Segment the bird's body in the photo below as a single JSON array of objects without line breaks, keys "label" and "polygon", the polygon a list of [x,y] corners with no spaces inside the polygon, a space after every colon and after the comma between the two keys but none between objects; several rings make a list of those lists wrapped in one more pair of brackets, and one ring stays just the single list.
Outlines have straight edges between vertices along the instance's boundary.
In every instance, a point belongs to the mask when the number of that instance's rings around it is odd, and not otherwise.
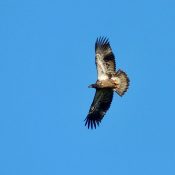
[{"label": "bird's body", "polygon": [[100,80],[102,81],[97,80],[95,84],[92,85],[92,89],[94,85],[94,88],[100,88],[98,89],[103,88],[115,88],[116,86],[116,81],[115,81],[112,79],[108,79],[104,80]]},{"label": "bird's body", "polygon": [[126,74],[126,73],[121,70],[116,71],[116,69],[115,58],[111,48],[109,42],[106,38],[101,37],[98,39],[97,37],[97,40],[95,44],[95,50],[96,56],[95,56],[97,71],[98,78],[95,84],[92,84],[88,87],[94,88],[96,89],[96,93],[88,114],[85,120],[85,125],[88,125],[88,129],[90,127],[92,128],[98,126],[105,114],[109,108],[112,101],[113,96],[113,92],[119,93],[117,94],[121,96],[127,91],[129,84],[129,79]]}]

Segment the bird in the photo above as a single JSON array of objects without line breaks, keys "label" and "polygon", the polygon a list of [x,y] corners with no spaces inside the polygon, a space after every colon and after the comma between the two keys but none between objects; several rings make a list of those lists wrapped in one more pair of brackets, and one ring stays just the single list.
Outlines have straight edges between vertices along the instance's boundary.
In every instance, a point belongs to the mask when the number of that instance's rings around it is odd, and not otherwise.
[{"label": "bird", "polygon": [[95,84],[92,84],[87,87],[92,88],[96,90],[94,98],[89,110],[88,114],[84,121],[85,121],[85,126],[87,125],[88,129],[90,128],[92,129],[98,127],[101,122],[104,116],[110,107],[113,97],[114,92],[116,92],[119,96],[123,96],[128,89],[130,81],[126,73],[120,69],[116,70],[116,65],[115,58],[114,54],[110,45],[109,39],[105,37],[99,37],[96,39],[95,46],[95,60],[97,72],[97,80]]}]

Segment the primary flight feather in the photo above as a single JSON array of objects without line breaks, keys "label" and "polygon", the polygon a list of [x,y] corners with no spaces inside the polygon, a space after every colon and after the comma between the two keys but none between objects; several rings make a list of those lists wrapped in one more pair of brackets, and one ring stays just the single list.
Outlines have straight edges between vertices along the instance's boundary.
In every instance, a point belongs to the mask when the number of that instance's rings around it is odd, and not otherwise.
[{"label": "primary flight feather", "polygon": [[97,76],[98,78],[95,84],[91,84],[89,87],[97,89],[92,103],[88,114],[85,120],[85,125],[92,129],[97,127],[96,126],[100,123],[107,111],[110,107],[112,101],[113,95],[114,92],[118,93],[118,95],[122,96],[127,91],[129,84],[129,79],[124,71],[120,70],[119,69],[116,73],[116,68],[115,57],[113,53],[109,42],[107,38],[101,37],[97,39],[95,45],[95,61],[97,69]]}]

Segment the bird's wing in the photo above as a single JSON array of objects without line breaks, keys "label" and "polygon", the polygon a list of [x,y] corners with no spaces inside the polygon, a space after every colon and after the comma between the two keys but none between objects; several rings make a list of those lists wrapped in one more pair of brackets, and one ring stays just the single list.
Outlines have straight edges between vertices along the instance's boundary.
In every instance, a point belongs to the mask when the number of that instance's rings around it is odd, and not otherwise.
[{"label": "bird's wing", "polygon": [[95,56],[97,71],[98,76],[98,80],[104,80],[110,78],[113,73],[115,73],[115,68],[116,66],[115,61],[115,57],[113,53],[109,42],[107,38],[101,37],[99,38],[97,38],[95,45]]},{"label": "bird's wing", "polygon": [[85,120],[85,126],[87,125],[89,129],[90,126],[92,130],[94,126],[96,128],[97,124],[98,126],[107,111],[110,107],[110,105],[112,101],[113,95],[113,90],[111,89],[107,89],[108,88],[104,89],[96,89],[96,91],[94,99],[92,103],[88,114]]}]

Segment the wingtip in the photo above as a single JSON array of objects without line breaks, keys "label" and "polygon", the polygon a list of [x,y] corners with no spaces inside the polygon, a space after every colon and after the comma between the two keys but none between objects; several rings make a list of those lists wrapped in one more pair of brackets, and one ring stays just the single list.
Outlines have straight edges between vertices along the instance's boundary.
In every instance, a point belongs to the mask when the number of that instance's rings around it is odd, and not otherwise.
[{"label": "wingtip", "polygon": [[110,47],[110,45],[109,38],[102,36],[98,37],[97,38],[95,44],[95,49],[103,47]]},{"label": "wingtip", "polygon": [[98,124],[102,121],[98,120],[92,119],[88,117],[86,117],[84,121],[85,121],[85,127],[86,125],[88,129],[95,129],[98,128],[96,127],[100,125]]},{"label": "wingtip", "polygon": [[96,43],[108,43],[109,42],[109,38],[104,36],[99,36],[98,38],[97,36]]}]

